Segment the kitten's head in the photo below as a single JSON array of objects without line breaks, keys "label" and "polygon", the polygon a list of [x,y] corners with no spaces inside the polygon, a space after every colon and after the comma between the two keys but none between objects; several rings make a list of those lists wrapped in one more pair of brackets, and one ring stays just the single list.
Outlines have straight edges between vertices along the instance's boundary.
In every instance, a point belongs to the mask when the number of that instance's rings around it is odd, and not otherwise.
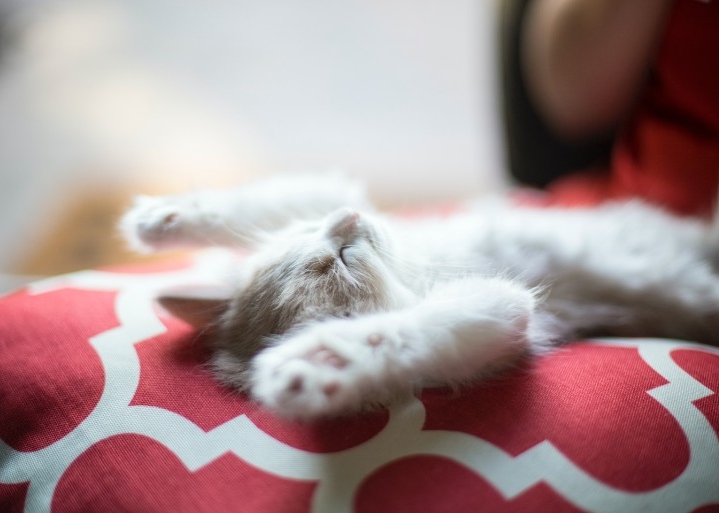
[{"label": "kitten's head", "polygon": [[[391,245],[383,228],[372,218],[345,207],[329,215],[323,220],[311,222],[299,221],[280,231],[268,235],[255,253],[242,263],[242,273],[239,285],[219,319],[218,326],[218,349],[231,353],[234,358],[246,363],[255,353],[274,339],[300,327],[310,321],[333,317],[349,317],[399,306],[411,295],[397,277],[392,264]],[[166,299],[163,303],[173,310]]]},{"label": "kitten's head", "polygon": [[296,222],[282,231],[270,235],[256,253],[247,261],[246,274],[230,309],[224,319],[225,323],[237,327],[242,337],[257,338],[281,334],[308,321],[322,318],[350,316],[387,308],[392,300],[392,276],[384,258],[388,250],[384,235],[370,219],[350,209],[340,209],[318,222]]}]

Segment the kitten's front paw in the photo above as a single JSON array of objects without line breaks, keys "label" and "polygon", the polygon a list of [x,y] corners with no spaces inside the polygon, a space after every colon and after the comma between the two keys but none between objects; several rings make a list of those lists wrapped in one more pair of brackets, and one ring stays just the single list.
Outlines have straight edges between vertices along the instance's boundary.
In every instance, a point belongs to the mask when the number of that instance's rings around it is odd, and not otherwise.
[{"label": "kitten's front paw", "polygon": [[159,197],[141,196],[136,198],[132,207],[122,218],[120,222],[120,231],[133,249],[141,251],[149,251],[166,249],[191,243],[190,238],[193,223],[198,216],[197,207],[188,198],[178,197]]},{"label": "kitten's front paw", "polygon": [[[307,331],[279,345],[267,349],[258,355],[253,362],[252,393],[255,399],[283,416],[293,418],[308,418],[321,416],[338,415],[355,412],[366,406],[374,385],[373,375],[382,365],[372,357],[377,350],[378,336],[352,337],[321,326]],[[379,397],[372,398],[379,402]]]}]

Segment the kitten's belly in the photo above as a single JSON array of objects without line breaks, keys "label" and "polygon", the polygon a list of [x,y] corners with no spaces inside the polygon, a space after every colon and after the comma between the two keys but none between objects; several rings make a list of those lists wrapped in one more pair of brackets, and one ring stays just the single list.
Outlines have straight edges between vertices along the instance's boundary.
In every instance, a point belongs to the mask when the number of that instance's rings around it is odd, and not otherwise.
[{"label": "kitten's belly", "polygon": [[507,208],[458,218],[436,233],[437,240],[435,246],[437,261],[461,262],[474,272],[485,273],[507,273],[528,283],[538,284],[548,280],[576,279],[582,274],[617,279],[641,280],[678,272],[681,268],[694,265],[705,265],[703,242],[705,225],[697,221],[677,219],[643,204],[629,203],[588,210],[529,209]]}]

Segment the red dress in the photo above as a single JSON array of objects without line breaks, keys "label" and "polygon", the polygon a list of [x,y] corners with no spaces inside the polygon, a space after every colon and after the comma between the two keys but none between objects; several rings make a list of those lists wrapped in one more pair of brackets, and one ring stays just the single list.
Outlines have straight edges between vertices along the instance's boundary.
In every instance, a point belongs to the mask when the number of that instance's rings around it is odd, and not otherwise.
[{"label": "red dress", "polygon": [[561,179],[549,186],[551,203],[566,205],[593,205],[608,199],[640,197],[682,215],[707,215],[712,211],[719,188],[719,0],[677,0],[674,7],[646,86],[634,111],[621,130],[612,155],[610,170],[602,173],[581,173]]}]

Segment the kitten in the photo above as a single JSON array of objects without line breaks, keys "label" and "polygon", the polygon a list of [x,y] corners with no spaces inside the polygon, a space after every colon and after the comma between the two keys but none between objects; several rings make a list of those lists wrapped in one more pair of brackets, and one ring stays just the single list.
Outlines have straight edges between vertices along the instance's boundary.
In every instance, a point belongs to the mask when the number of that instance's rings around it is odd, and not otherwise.
[{"label": "kitten", "polygon": [[180,246],[215,245],[255,250],[238,264],[236,283],[226,297],[186,297],[169,295],[159,299],[166,308],[199,328],[213,327],[214,339],[212,366],[217,378],[283,415],[303,418],[350,413],[375,404],[385,405],[398,396],[428,385],[456,385],[505,368],[522,356],[576,337],[603,335],[674,337],[719,344],[719,278],[716,273],[719,233],[715,223],[675,218],[638,201],[610,204],[594,209],[563,210],[526,208],[499,201],[472,204],[451,217],[405,220],[375,213],[359,185],[335,175],[280,177],[232,190],[203,192],[171,197],[140,197],[120,222],[123,233],[136,249],[155,251]]}]

